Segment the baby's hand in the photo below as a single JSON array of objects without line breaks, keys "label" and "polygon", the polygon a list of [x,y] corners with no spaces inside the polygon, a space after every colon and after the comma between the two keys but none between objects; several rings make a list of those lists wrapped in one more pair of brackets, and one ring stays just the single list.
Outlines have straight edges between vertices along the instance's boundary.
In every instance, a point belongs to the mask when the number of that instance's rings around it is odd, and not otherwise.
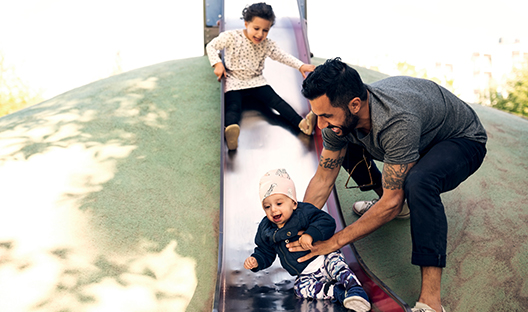
[{"label": "baby's hand", "polygon": [[244,264],[244,268],[249,270],[258,267],[258,263],[256,259],[253,257],[249,257],[245,260]]},{"label": "baby's hand", "polygon": [[300,236],[299,240],[298,240],[300,245],[306,250],[310,250],[314,247],[312,246],[313,238],[308,234],[304,234]]},{"label": "baby's hand", "polygon": [[303,64],[299,69],[299,70],[303,76],[303,78],[306,78],[306,72],[313,72],[315,70],[315,66],[311,64]]},{"label": "baby's hand", "polygon": [[223,64],[224,63],[219,62],[214,65],[214,74],[219,78],[216,80],[221,81],[222,77],[225,77],[225,68]]}]

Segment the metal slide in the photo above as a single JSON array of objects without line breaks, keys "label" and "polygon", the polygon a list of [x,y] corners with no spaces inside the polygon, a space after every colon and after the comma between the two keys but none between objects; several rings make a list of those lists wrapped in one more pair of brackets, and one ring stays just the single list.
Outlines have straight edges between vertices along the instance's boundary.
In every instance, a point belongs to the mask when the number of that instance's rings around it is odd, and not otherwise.
[{"label": "metal slide", "polygon": [[[243,268],[243,262],[254,251],[254,238],[258,224],[265,215],[260,203],[258,193],[258,184],[262,175],[269,170],[277,168],[285,168],[295,182],[298,199],[302,200],[307,184],[315,172],[318,164],[318,155],[322,147],[320,129],[316,130],[314,137],[308,137],[289,128],[279,120],[266,116],[255,110],[248,110],[243,113],[238,150],[229,152],[225,145],[222,131],[221,174],[221,192],[219,238],[219,253],[217,283],[213,311],[347,311],[345,308],[328,300],[304,300],[295,297],[292,290],[294,278],[281,268],[278,260],[267,270],[255,273]],[[269,38],[275,40],[281,48],[306,63],[310,63],[309,50],[305,23],[296,0],[265,1],[273,6],[277,19],[269,34]],[[410,311],[409,307],[373,275],[368,270],[351,245],[342,249],[347,260],[369,294],[373,305],[373,311]],[[302,76],[298,71],[268,58],[265,65],[264,76],[277,93],[287,101],[302,117],[309,113],[309,103],[301,95]],[[237,0],[226,0],[219,31],[244,28],[244,22],[240,19],[242,10],[249,2]],[[345,226],[336,198],[333,193],[324,209],[335,218],[339,230]],[[223,108],[222,110],[222,130],[223,125]]]}]

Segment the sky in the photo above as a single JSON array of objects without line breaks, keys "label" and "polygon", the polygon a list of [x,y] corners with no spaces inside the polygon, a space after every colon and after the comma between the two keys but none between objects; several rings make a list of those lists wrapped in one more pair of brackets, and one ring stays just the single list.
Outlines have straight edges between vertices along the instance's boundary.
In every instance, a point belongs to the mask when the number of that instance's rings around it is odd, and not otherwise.
[{"label": "sky", "polygon": [[26,80],[32,86],[43,89],[47,98],[111,75],[118,64],[125,71],[171,60],[203,55],[203,1],[172,0],[151,0],[147,2],[132,0],[92,0],[88,1],[72,0],[0,0],[0,51],[8,62],[15,67],[17,75]]},{"label": "sky", "polygon": [[[14,66],[17,74],[34,88],[43,90],[46,99],[96,80],[109,77],[118,67],[125,71],[166,61],[203,55],[203,0],[152,0],[148,2],[128,0],[94,0],[90,1],[70,0],[0,0],[0,51],[8,64]],[[528,10],[528,0],[445,0],[441,1],[405,0],[372,0],[366,1],[344,0],[307,0],[308,35],[311,51],[316,56],[326,58],[338,56],[352,63],[359,64],[385,57],[397,58],[411,63],[420,59],[433,57],[449,59],[498,42],[498,38],[528,38],[525,15]]]},{"label": "sky", "polygon": [[312,53],[328,57],[333,54],[344,53],[354,61],[359,62],[363,59],[386,55],[411,62],[427,57],[440,58],[453,58],[465,53],[474,51],[497,43],[500,37],[528,38],[528,29],[525,17],[528,7],[528,2],[523,0],[490,1],[460,0],[427,1],[419,0],[406,0],[394,1],[386,0],[352,1],[325,0],[308,2],[308,32]]}]

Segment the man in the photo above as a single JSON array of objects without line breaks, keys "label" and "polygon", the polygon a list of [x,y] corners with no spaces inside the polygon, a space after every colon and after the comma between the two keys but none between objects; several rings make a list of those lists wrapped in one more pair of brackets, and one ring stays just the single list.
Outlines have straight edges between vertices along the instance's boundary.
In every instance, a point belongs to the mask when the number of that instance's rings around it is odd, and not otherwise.
[{"label": "man", "polygon": [[[303,202],[309,202],[320,208],[325,204],[337,178],[341,166],[351,172],[351,176],[362,190],[374,189],[381,198],[371,203],[360,202],[354,204],[354,209],[361,217],[328,240],[315,244],[310,253],[298,261],[304,261],[316,255],[327,254],[370,234],[384,224],[401,215],[405,200],[410,210],[412,243],[412,263],[421,267],[422,282],[420,295],[413,311],[426,312],[436,312],[445,311],[441,305],[440,291],[442,270],[446,265],[447,221],[440,194],[455,188],[479,168],[486,153],[486,132],[472,108],[447,90],[429,80],[406,77],[390,77],[369,85],[364,84],[356,71],[336,58],[325,62],[304,80],[302,93],[309,100],[314,114],[318,116],[318,127],[322,129],[324,145],[317,170],[307,188]],[[302,250],[298,242],[288,244],[290,251]],[[383,169],[380,173],[372,159],[383,161]]]}]

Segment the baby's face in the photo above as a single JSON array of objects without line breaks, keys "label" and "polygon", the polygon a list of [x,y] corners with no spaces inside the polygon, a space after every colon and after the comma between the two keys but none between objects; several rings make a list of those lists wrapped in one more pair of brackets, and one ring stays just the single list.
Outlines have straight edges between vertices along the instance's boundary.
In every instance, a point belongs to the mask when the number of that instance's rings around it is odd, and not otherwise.
[{"label": "baby's face", "polygon": [[289,219],[297,207],[297,203],[287,196],[282,194],[274,194],[264,199],[262,203],[265,212],[267,217],[270,221],[274,223],[281,229]]},{"label": "baby's face", "polygon": [[258,17],[254,17],[251,22],[245,22],[245,26],[246,28],[245,33],[246,37],[252,41],[253,43],[258,44],[264,40],[267,36],[271,27],[271,22],[265,19]]}]

